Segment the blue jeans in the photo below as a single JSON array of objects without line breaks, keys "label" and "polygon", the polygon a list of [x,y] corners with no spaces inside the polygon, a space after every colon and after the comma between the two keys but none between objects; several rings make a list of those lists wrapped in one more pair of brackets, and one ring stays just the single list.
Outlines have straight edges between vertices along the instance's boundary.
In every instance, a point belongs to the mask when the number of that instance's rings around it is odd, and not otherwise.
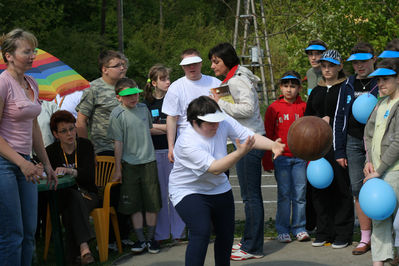
[{"label": "blue jeans", "polygon": [[362,139],[359,139],[348,134],[347,137],[346,150],[348,165],[348,171],[351,183],[352,192],[353,196],[358,197],[365,177],[363,171],[363,167],[366,160],[366,153],[364,143]]},{"label": "blue jeans", "polygon": [[[31,265],[35,241],[35,233],[37,221],[37,197],[38,199],[37,185],[26,181],[25,177],[18,166],[0,156],[0,265]],[[30,156],[23,156],[28,160]]]},{"label": "blue jeans", "polygon": [[184,197],[175,207],[180,216],[185,223],[189,231],[189,242],[186,251],[185,266],[202,266],[204,263],[210,238],[212,225],[213,225],[216,237],[214,247],[215,266],[225,266],[230,265],[230,258],[234,235],[234,228],[235,224],[234,219],[234,201],[232,191],[230,190],[224,193],[213,195],[195,194],[191,194]]},{"label": "blue jeans", "polygon": [[246,218],[244,228],[244,232],[241,241],[242,246],[241,249],[246,252],[256,255],[263,255],[264,229],[264,210],[261,189],[261,177],[262,173],[261,166],[261,160],[264,154],[264,150],[259,150],[253,149],[246,155],[237,162],[236,167],[241,192],[241,196],[244,203],[245,213]]},{"label": "blue jeans", "polygon": [[[306,221],[306,161],[294,157],[280,156],[274,160],[275,176],[278,187],[278,195],[276,219],[276,229],[278,234],[289,233],[296,235],[307,230],[305,229]],[[291,207],[292,209],[292,222],[291,219]]]}]

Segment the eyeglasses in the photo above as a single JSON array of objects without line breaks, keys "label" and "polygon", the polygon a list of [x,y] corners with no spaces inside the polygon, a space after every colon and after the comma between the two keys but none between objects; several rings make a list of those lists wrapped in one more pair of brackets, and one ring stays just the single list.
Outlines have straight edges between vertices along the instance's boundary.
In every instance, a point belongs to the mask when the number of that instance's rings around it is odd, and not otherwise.
[{"label": "eyeglasses", "polygon": [[63,134],[65,134],[69,132],[72,132],[77,128],[74,126],[67,129],[63,129],[59,131],[58,132],[58,133]]},{"label": "eyeglasses", "polygon": [[107,66],[107,68],[120,68],[127,69],[128,67],[128,65],[124,63],[118,63],[118,64],[111,66]]}]

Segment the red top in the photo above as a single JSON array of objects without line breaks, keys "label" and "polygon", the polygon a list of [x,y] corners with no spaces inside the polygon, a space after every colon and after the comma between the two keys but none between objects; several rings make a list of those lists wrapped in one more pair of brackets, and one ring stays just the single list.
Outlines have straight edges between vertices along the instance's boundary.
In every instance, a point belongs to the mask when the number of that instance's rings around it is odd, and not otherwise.
[{"label": "red top", "polygon": [[[281,95],[278,100],[272,103],[267,109],[265,115],[264,124],[267,138],[274,140],[281,137],[282,143],[286,144],[283,154],[283,156],[294,157],[288,147],[287,140],[288,131],[292,123],[297,119],[303,116],[306,108],[306,103],[301,98],[299,94],[296,100],[292,104],[285,101],[283,96]],[[274,169],[272,158],[272,151],[266,151],[264,156],[262,160],[262,164],[265,171],[268,171]]]}]

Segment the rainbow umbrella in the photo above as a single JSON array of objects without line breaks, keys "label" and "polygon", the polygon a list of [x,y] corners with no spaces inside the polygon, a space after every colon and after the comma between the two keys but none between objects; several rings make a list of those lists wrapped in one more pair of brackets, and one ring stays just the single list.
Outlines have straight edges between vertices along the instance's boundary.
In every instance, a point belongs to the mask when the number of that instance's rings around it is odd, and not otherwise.
[{"label": "rainbow umbrella", "polygon": [[[57,95],[64,96],[73,92],[87,88],[90,86],[89,82],[70,67],[51,54],[40,49],[37,49],[37,55],[30,70],[25,73],[35,78],[39,86],[39,98],[45,100],[52,101]],[[0,53],[0,73],[4,71],[7,67]]]}]

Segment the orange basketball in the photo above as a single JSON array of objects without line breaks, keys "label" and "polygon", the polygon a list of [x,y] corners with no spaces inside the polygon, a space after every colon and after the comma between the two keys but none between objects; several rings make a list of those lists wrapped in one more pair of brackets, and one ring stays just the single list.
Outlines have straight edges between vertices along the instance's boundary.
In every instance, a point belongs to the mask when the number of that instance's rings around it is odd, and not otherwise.
[{"label": "orange basketball", "polygon": [[331,128],[327,122],[320,118],[315,116],[306,116],[298,119],[290,126],[288,133],[287,140],[288,146],[290,150],[294,156],[308,161],[316,160],[324,156],[331,149],[332,143],[332,132]]}]

